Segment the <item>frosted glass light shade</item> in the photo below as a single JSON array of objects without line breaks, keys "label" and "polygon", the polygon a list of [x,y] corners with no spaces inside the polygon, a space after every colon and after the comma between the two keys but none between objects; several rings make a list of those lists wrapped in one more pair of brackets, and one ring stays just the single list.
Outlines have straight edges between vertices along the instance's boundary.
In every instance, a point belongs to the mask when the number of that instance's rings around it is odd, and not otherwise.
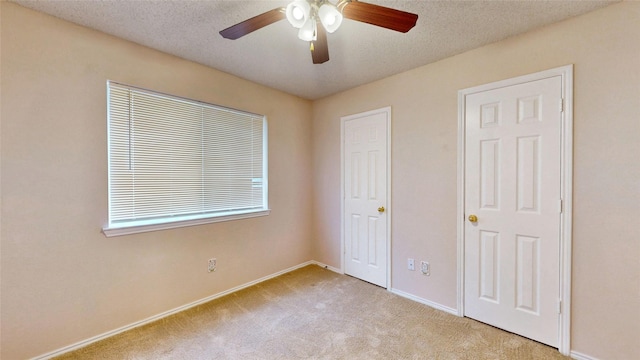
[{"label": "frosted glass light shade", "polygon": [[286,17],[290,24],[296,28],[302,28],[303,26],[308,20],[310,16],[310,12],[311,8],[308,2],[304,0],[297,0],[288,4],[286,10]]},{"label": "frosted glass light shade", "polygon": [[313,18],[309,18],[306,23],[300,28],[298,36],[301,40],[308,41],[312,41],[316,40],[316,33],[317,27],[316,29],[317,24],[315,19]]},{"label": "frosted glass light shade", "polygon": [[332,33],[337,30],[340,26],[343,19],[341,12],[334,6],[330,4],[326,3],[321,5],[318,11],[318,15],[322,24],[328,33]]}]

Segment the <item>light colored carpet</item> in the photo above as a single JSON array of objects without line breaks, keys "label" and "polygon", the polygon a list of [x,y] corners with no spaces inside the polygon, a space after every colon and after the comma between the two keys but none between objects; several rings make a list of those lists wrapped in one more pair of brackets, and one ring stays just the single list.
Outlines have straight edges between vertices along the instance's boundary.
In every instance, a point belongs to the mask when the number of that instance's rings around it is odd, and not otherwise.
[{"label": "light colored carpet", "polygon": [[308,266],[172,316],[118,335],[56,358],[63,359],[319,359],[567,359],[555,349],[466,318],[460,318],[398,296],[374,285],[315,266]]}]

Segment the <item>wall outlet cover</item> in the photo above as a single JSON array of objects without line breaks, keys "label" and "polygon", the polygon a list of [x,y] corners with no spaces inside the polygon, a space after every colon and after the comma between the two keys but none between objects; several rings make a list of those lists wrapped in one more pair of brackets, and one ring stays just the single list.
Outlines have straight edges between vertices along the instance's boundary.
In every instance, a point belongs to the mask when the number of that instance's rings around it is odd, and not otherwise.
[{"label": "wall outlet cover", "polygon": [[217,259],[215,258],[213,258],[208,260],[208,272],[214,272],[216,269],[217,263]]},{"label": "wall outlet cover", "polygon": [[415,264],[414,259],[409,258],[408,261],[408,270],[413,271],[415,270]]},{"label": "wall outlet cover", "polygon": [[421,272],[425,275],[429,276],[430,274],[430,265],[429,263],[425,261],[421,261]]}]

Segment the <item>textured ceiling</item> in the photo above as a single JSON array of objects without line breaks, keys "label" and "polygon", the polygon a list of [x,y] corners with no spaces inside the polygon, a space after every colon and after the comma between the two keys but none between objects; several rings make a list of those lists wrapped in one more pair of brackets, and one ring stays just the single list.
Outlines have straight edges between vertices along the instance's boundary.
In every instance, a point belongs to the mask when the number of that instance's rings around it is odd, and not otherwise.
[{"label": "textured ceiling", "polygon": [[73,1],[13,0],[15,3],[146,46],[218,69],[252,81],[308,99],[316,99],[436,61],[459,53],[608,5],[617,1],[566,0],[474,1],[388,1],[370,0],[366,2],[419,14],[417,26],[405,34],[346,19],[339,30],[328,36],[330,61],[319,65],[312,64],[308,43],[297,39],[297,31],[286,20],[270,25],[237,40],[223,39],[217,32],[236,23],[275,8],[286,6],[289,0],[277,1],[268,0],[258,1],[232,0],[217,1],[151,0],[142,1],[126,0],[87,0]]}]

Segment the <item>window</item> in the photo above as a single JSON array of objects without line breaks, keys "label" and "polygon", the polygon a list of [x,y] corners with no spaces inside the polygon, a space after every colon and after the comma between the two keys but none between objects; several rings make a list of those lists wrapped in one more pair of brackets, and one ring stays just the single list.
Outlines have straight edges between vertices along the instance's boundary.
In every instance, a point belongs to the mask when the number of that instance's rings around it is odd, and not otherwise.
[{"label": "window", "polygon": [[108,91],[109,215],[109,225],[102,230],[107,236],[111,236],[264,215],[269,213],[267,199],[267,143],[266,118],[262,116],[153,92],[109,81],[107,85]]}]

